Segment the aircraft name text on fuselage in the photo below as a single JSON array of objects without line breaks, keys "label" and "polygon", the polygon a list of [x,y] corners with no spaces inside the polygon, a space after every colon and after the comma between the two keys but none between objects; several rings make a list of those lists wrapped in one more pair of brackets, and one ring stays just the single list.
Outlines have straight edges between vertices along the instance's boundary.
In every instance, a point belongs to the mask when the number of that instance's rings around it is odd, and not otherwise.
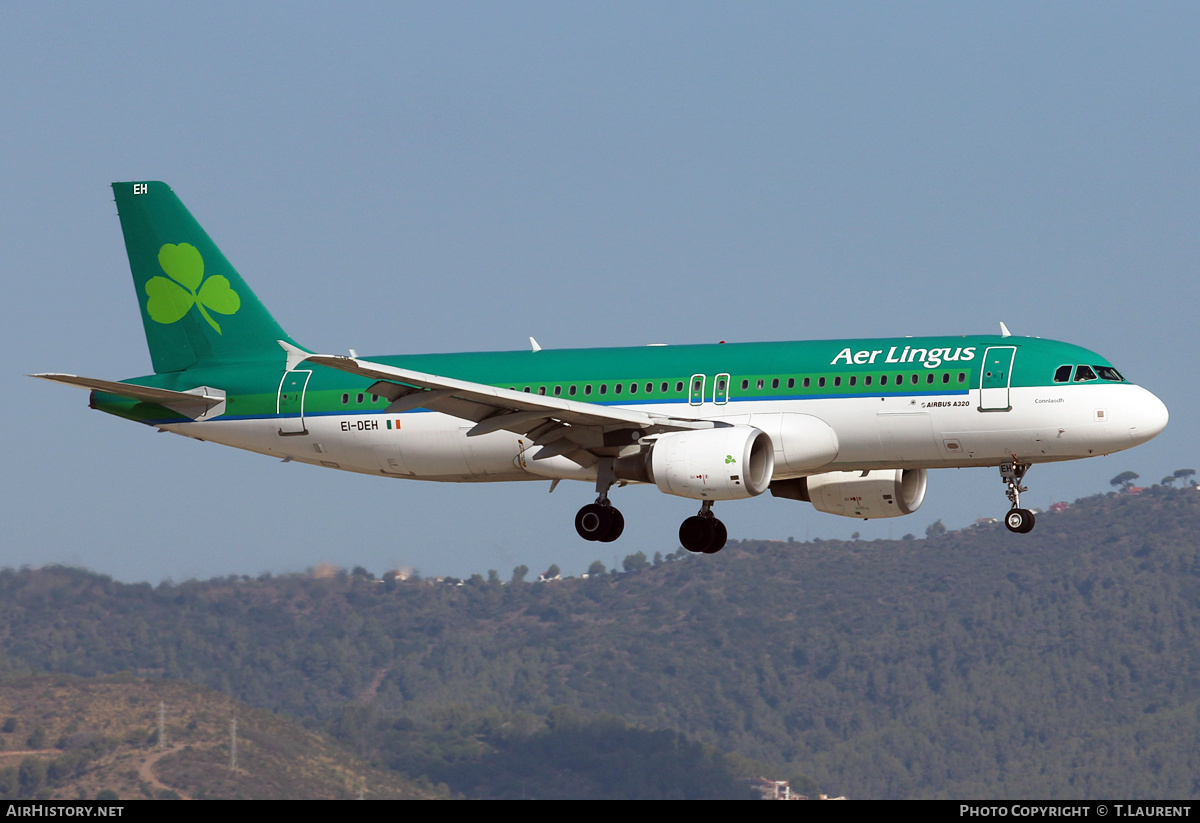
[{"label": "aircraft name text on fuselage", "polygon": [[[911,363],[918,362],[927,369],[937,368],[944,362],[949,362],[974,359],[976,347],[939,347],[930,349],[906,346],[897,354],[899,347],[891,346],[881,363]],[[846,346],[833,359],[829,365],[843,364],[850,365],[875,365],[880,354],[884,354],[883,350],[862,350],[854,351]]]}]

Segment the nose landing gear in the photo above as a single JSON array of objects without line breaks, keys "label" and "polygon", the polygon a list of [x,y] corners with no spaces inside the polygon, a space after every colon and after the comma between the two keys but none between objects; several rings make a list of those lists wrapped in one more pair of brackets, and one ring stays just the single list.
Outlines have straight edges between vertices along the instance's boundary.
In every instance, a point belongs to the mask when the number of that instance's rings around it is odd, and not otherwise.
[{"label": "nose landing gear", "polygon": [[1032,511],[1020,507],[1020,494],[1029,490],[1020,483],[1032,464],[1016,462],[1014,457],[1014,462],[1000,464],[1001,479],[1007,486],[1006,494],[1011,504],[1011,508],[1004,518],[1005,525],[1012,533],[1028,533],[1034,528],[1035,518]]}]

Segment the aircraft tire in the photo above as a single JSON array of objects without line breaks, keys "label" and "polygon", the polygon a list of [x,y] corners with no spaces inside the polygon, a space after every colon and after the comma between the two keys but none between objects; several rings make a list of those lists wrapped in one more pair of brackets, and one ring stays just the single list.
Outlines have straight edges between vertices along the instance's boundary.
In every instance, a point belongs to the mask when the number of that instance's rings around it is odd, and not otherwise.
[{"label": "aircraft tire", "polygon": [[[575,525],[578,535],[587,541],[600,541],[610,531],[613,520],[611,513],[612,508],[593,503],[583,506],[577,513],[575,520]],[[621,521],[623,528],[623,517]]]},{"label": "aircraft tire", "polygon": [[707,518],[696,515],[685,519],[679,528],[679,539],[681,544],[686,550],[696,553],[709,553],[709,548],[714,542],[715,531],[713,524],[716,518]]},{"label": "aircraft tire", "polygon": [[1035,523],[1035,519],[1034,515],[1030,510],[1016,508],[1010,510],[1005,517],[1005,525],[1011,532],[1024,534],[1030,532],[1034,527]]},{"label": "aircraft tire", "polygon": [[610,520],[609,525],[605,533],[596,539],[600,542],[612,542],[618,539],[623,532],[625,524],[624,518],[621,512],[614,507],[608,507],[610,514]]},{"label": "aircraft tire", "polygon": [[726,544],[728,537],[727,529],[720,519],[713,518],[712,523],[713,536],[705,552],[708,554],[714,554],[720,551]]}]

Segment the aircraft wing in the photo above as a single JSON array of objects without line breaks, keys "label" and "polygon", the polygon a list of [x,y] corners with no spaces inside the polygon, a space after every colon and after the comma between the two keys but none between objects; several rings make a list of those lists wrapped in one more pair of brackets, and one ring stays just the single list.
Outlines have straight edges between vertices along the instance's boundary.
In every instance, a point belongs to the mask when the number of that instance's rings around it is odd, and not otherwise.
[{"label": "aircraft wing", "polygon": [[[40,373],[29,376],[128,398],[142,402],[150,402],[169,408],[195,420],[217,415],[223,412],[227,394],[223,391],[204,386],[184,392],[66,374]],[[217,409],[217,414],[209,415],[212,409]]]},{"label": "aircraft wing", "polygon": [[645,435],[690,429],[712,428],[719,424],[709,421],[675,417],[524,392],[405,369],[347,356],[310,354],[284,341],[278,341],[287,353],[287,368],[291,370],[306,361],[376,380],[370,391],[392,400],[385,411],[391,414],[423,407],[475,423],[466,436],[476,436],[502,430],[526,435],[543,448],[533,457],[541,460],[561,453],[587,466],[595,463],[596,450],[632,444]]}]

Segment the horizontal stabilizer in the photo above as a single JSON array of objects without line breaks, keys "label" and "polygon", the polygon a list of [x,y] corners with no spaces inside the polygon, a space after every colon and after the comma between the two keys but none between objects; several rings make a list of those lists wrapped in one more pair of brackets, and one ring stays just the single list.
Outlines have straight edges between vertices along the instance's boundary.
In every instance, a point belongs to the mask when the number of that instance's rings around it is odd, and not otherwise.
[{"label": "horizontal stabilizer", "polygon": [[171,409],[194,420],[208,419],[218,416],[224,412],[226,397],[225,391],[208,387],[200,387],[184,392],[65,374],[43,373],[29,376],[140,401],[154,403]]}]

